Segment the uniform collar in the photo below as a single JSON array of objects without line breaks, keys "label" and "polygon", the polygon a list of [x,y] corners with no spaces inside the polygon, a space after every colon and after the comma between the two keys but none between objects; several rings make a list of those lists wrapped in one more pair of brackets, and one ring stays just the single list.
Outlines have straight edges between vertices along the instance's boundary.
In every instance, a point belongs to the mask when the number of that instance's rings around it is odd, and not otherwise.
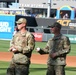
[{"label": "uniform collar", "polygon": [[58,35],[53,37],[53,40],[57,40],[60,39],[62,34],[60,34]]},{"label": "uniform collar", "polygon": [[24,38],[26,35],[27,31],[26,31],[23,33],[22,34],[19,30],[19,32]]}]

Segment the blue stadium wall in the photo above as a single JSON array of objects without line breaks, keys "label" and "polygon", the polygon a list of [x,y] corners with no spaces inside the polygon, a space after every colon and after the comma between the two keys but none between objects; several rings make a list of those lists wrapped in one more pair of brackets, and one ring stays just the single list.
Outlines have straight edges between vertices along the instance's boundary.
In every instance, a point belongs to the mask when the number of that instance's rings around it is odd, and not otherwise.
[{"label": "blue stadium wall", "polygon": [[15,16],[4,15],[0,15],[0,39],[11,39],[12,37],[12,36],[14,29],[15,17]]},{"label": "blue stadium wall", "polygon": [[[75,30],[76,30],[76,20],[66,19],[68,20],[63,19],[65,20],[61,19],[57,19],[45,18],[37,18],[25,16],[17,15],[0,15],[0,39],[4,39],[11,40],[13,36],[14,28],[16,24],[15,25],[15,21],[16,21],[21,17],[23,17],[27,19],[27,27],[37,27],[35,28],[39,27],[44,26],[42,27],[48,28],[48,26],[53,24],[53,23],[57,21],[58,22],[62,24],[62,29],[66,29],[67,30],[72,28],[70,27],[75,28],[71,30]],[[49,40],[52,36],[53,35],[49,33],[49,34],[44,33],[40,33],[34,32],[35,36],[35,38],[39,39],[41,41],[48,41],[48,38]],[[72,43],[76,43],[76,31],[73,32],[75,33],[66,35],[70,38],[71,42]],[[41,37],[40,39],[38,38]],[[36,41],[38,41],[37,39]]]}]

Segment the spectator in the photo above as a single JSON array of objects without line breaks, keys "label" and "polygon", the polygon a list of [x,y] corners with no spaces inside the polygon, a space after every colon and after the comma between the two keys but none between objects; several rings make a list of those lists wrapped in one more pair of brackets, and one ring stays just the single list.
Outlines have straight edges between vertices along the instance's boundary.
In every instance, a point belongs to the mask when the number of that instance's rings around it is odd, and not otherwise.
[{"label": "spectator", "polygon": [[68,19],[69,17],[70,16],[66,13],[63,17],[63,19]]}]

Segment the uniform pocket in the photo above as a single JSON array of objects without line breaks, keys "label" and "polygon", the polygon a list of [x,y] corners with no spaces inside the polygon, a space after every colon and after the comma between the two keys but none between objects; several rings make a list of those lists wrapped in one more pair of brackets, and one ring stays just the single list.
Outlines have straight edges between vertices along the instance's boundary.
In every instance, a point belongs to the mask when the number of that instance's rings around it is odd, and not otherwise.
[{"label": "uniform pocket", "polygon": [[29,58],[28,58],[24,55],[20,53],[16,54],[14,54],[13,59],[14,63],[21,64],[28,64],[29,60]]}]

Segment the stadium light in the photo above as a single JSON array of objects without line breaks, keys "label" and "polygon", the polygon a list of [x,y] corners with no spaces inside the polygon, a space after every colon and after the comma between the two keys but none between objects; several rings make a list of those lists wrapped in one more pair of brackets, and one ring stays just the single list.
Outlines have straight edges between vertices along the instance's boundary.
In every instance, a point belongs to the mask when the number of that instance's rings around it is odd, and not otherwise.
[{"label": "stadium light", "polygon": [[[51,3],[52,4],[51,0],[48,0],[48,3],[42,3],[44,4],[48,4],[47,11],[47,18],[49,18],[51,13],[51,5],[52,7]],[[53,5],[56,5],[56,3],[53,3]]]}]

